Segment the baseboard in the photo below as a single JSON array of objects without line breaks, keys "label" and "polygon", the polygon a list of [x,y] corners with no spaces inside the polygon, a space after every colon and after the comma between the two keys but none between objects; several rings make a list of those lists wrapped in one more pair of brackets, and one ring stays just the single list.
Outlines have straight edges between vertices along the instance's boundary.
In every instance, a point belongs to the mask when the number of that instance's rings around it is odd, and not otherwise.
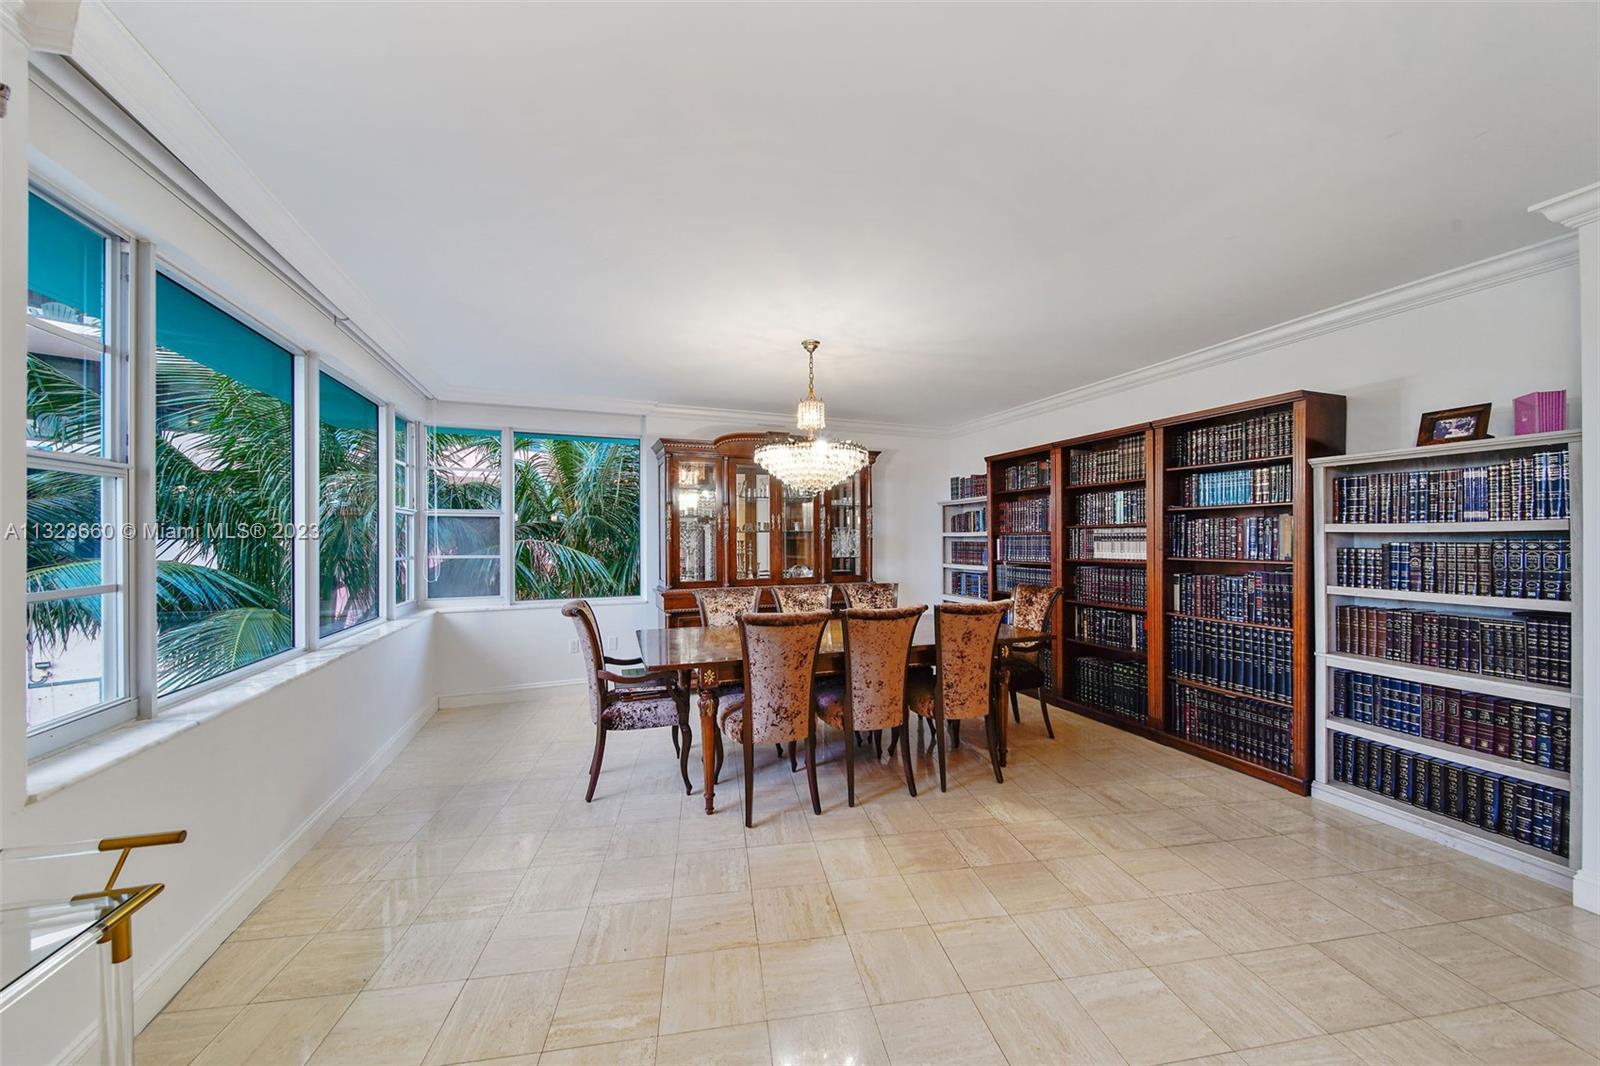
[{"label": "baseboard", "polygon": [[438,699],[439,709],[453,709],[520,702],[528,692],[542,689],[582,685],[582,677],[522,684],[442,695]]},{"label": "baseboard", "polygon": [[[430,697],[369,759],[230,892],[183,939],[135,979],[135,1028],[140,1031],[165,1007],[189,979],[339,817],[378,776],[436,712],[440,701]],[[74,1064],[96,1048],[98,1040],[98,1025],[92,1025],[58,1058],[58,1064]]]},{"label": "baseboard", "polygon": [[1573,906],[1592,912],[1600,913],[1600,875],[1589,869],[1584,869],[1575,874],[1573,880]]}]

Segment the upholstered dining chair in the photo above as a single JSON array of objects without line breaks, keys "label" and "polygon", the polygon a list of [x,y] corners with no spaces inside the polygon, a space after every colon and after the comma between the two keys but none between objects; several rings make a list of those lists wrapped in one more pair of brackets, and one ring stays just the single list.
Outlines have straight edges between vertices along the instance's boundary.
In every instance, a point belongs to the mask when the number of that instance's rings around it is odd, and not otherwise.
[{"label": "upholstered dining chair", "polygon": [[775,586],[774,591],[779,611],[787,613],[799,613],[831,610],[833,590],[831,585],[805,585]]},{"label": "upholstered dining chair", "polygon": [[892,608],[898,606],[898,582],[850,582],[841,584],[848,607],[883,608]]},{"label": "upholstered dining chair", "polygon": [[845,671],[841,679],[819,681],[817,688],[818,714],[831,726],[844,732],[848,806],[854,807],[854,734],[890,729],[900,745],[909,795],[916,796],[910,739],[907,735],[908,661],[917,622],[927,609],[926,604],[903,608],[851,608],[844,611],[842,624]]},{"label": "upholstered dining chair", "polygon": [[805,742],[807,754],[806,770],[813,809],[819,815],[821,810],[815,770],[815,668],[819,644],[831,615],[827,612],[747,614],[739,619],[743,660],[743,688],[723,697],[720,729],[716,739],[720,756],[724,737],[741,745],[743,753],[745,825],[753,828],[754,745]]},{"label": "upholstered dining chair", "polygon": [[[1043,691],[1051,680],[1046,674],[1044,655],[1050,643],[1047,639],[1012,645],[1005,650],[1004,663],[1009,672],[1009,695],[1013,720],[1020,722],[1017,693],[1019,689],[1033,692],[1039,704],[1047,735],[1054,740],[1053,729]],[[1018,585],[1013,592],[1012,622],[1016,627],[1049,633],[1052,629],[1054,610],[1063,593],[1062,587]]]},{"label": "upholstered dining chair", "polygon": [[[593,621],[593,611],[585,601],[577,600],[563,605],[562,614],[573,619],[581,653],[585,658],[590,717],[597,730],[585,800],[592,803],[601,768],[608,731],[672,727],[686,793],[692,792],[688,770],[688,755],[692,743],[688,693],[679,685],[675,672],[639,670],[620,675],[605,668],[616,661],[604,656],[599,632]],[[677,745],[679,731],[682,743]]]},{"label": "upholstered dining chair", "polygon": [[754,612],[758,610],[760,591],[759,587],[727,587],[695,590],[695,594],[702,626],[721,627],[737,625],[741,612]]},{"label": "upholstered dining chair", "polygon": [[998,752],[999,731],[995,660],[998,631],[1004,614],[1013,606],[1010,600],[989,603],[942,604],[935,608],[936,671],[932,676],[920,670],[910,676],[909,708],[920,717],[931,720],[934,730],[941,791],[947,791],[945,723],[981,718],[985,721],[987,743],[996,781],[1003,781]]}]

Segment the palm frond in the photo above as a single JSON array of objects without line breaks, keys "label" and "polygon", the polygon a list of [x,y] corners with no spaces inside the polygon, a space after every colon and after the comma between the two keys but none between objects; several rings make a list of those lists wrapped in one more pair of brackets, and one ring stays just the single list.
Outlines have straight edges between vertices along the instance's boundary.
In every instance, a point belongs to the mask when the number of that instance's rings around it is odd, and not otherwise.
[{"label": "palm frond", "polygon": [[162,693],[173,692],[221,675],[287,650],[293,645],[293,623],[288,614],[274,609],[258,608],[237,608],[216,613],[194,623],[160,633],[158,644],[158,690]]}]

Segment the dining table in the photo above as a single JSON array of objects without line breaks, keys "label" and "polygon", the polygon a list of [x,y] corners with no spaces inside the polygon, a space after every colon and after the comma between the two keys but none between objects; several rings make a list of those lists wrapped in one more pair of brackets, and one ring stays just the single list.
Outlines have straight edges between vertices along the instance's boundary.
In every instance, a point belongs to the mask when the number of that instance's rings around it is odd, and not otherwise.
[{"label": "dining table", "polygon": [[[740,679],[743,661],[739,626],[686,626],[637,630],[637,638],[645,671],[670,671],[688,678],[697,694],[701,725],[706,814],[714,813],[715,773],[715,738],[719,687]],[[1007,717],[1004,713],[1009,683],[1006,652],[1013,646],[1051,640],[1050,633],[1002,624],[996,639],[1000,731],[998,745],[1002,767],[1006,763]],[[817,666],[818,673],[842,673],[844,669],[844,645],[841,619],[836,618],[827,622],[818,647]],[[920,618],[911,640],[910,665],[933,665],[936,660],[935,620],[930,614]]]}]

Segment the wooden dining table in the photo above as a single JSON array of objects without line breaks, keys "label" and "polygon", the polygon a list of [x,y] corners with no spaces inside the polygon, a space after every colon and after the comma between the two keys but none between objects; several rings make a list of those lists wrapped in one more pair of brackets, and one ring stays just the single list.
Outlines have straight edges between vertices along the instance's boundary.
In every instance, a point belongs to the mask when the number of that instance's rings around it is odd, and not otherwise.
[{"label": "wooden dining table", "polygon": [[[718,686],[738,680],[742,673],[742,649],[738,626],[688,627],[639,629],[637,636],[644,668],[651,671],[671,671],[689,677],[698,693],[702,743],[706,814],[714,812],[715,770],[715,733],[717,725]],[[1009,680],[1005,652],[1010,646],[1050,639],[1044,632],[1002,624],[998,632],[1000,732],[998,747],[1002,767],[1006,760],[1007,717],[1003,712],[1006,705]],[[842,622],[835,618],[827,623],[819,647],[817,666],[819,673],[843,673],[844,665]],[[919,620],[911,643],[910,662],[914,665],[932,665],[936,659],[934,618],[927,614]]]}]

